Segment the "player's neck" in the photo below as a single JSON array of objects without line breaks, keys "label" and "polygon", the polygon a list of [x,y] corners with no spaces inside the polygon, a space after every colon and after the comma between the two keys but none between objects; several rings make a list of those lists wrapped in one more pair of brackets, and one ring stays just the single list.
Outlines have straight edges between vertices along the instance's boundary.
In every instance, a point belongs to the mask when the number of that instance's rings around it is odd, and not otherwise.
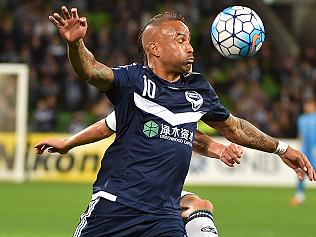
[{"label": "player's neck", "polygon": [[179,80],[181,75],[182,74],[171,72],[170,72],[166,70],[162,67],[156,66],[153,64],[151,65],[149,65],[149,67],[156,75],[162,79],[167,81],[171,83],[173,83]]}]

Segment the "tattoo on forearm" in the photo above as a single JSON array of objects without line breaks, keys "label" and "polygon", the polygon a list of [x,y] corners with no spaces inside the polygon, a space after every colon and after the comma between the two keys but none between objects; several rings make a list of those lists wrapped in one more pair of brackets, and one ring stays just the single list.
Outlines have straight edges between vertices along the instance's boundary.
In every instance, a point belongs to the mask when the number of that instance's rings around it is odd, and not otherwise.
[{"label": "tattoo on forearm", "polygon": [[92,63],[94,59],[92,54],[86,49],[83,43],[78,43],[80,44],[76,47],[69,47],[69,59],[76,73],[80,78],[84,80],[88,80],[92,75]]},{"label": "tattoo on forearm", "polygon": [[195,139],[193,141],[193,151],[197,152],[197,153],[205,155],[207,152],[207,146],[206,142],[202,140],[200,135],[196,134],[195,137]]},{"label": "tattoo on forearm", "polygon": [[237,129],[239,132],[239,137],[238,135],[236,139],[240,141],[236,142],[247,147],[256,149],[268,152],[274,152],[278,144],[278,140],[262,132],[250,123],[248,121],[241,119],[237,119]]},{"label": "tattoo on forearm", "polygon": [[79,42],[75,47],[69,47],[69,58],[72,65],[77,75],[83,80],[95,86],[101,90],[106,90],[110,87],[113,76],[112,70],[108,67],[96,61],[93,55],[85,46],[83,42]]},{"label": "tattoo on forearm", "polygon": [[79,55],[83,71],[83,73],[86,73],[87,78],[91,78],[93,74],[92,70],[93,68],[92,66],[94,59],[93,55],[86,49],[85,48],[81,46],[79,51]]}]

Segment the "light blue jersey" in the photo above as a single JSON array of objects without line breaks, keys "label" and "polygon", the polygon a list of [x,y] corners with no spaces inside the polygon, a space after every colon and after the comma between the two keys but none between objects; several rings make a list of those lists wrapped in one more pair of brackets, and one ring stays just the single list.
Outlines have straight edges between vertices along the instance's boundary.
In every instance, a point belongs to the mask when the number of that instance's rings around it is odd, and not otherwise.
[{"label": "light blue jersey", "polygon": [[302,140],[302,145],[301,149],[303,153],[307,156],[315,170],[316,166],[316,113],[312,113],[308,114],[305,114],[301,115],[298,119],[298,131],[300,136]]}]

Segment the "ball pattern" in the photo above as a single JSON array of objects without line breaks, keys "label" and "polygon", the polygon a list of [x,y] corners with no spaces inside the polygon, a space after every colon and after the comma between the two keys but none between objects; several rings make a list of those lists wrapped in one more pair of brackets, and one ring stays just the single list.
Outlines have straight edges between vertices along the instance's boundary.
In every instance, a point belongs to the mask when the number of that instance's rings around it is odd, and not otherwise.
[{"label": "ball pattern", "polygon": [[240,58],[252,56],[260,49],[265,38],[265,32],[263,24],[260,18],[254,11],[247,7],[237,6],[233,6],[225,9],[217,15],[211,27],[211,35],[212,41],[215,47],[223,56],[231,58]]}]

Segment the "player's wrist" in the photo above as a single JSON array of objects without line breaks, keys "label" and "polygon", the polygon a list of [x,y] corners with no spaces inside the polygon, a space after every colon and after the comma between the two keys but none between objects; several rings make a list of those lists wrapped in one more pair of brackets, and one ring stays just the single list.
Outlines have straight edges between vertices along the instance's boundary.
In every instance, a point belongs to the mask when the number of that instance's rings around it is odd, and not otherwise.
[{"label": "player's wrist", "polygon": [[79,38],[78,40],[72,42],[68,41],[67,40],[68,47],[72,49],[76,49],[79,48],[81,42],[83,42],[83,38]]},{"label": "player's wrist", "polygon": [[64,146],[63,144],[64,148],[65,149],[68,151],[70,150],[74,147],[73,143],[70,138],[66,138],[63,140]]},{"label": "player's wrist", "polygon": [[280,141],[279,141],[276,149],[273,153],[278,155],[282,155],[285,154],[289,146],[287,143]]},{"label": "player's wrist", "polygon": [[214,150],[214,157],[217,159],[221,159],[224,151],[225,151],[226,147],[225,145],[221,144],[220,143],[217,147],[217,149],[212,149],[210,146],[209,150]]}]

